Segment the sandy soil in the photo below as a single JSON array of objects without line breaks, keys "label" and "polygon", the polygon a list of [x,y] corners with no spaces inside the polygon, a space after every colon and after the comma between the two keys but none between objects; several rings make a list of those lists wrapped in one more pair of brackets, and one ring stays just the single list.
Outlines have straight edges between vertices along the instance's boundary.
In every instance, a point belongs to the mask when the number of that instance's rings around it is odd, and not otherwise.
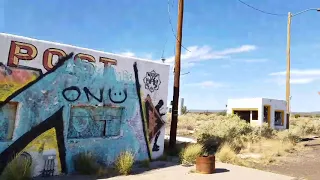
[{"label": "sandy soil", "polygon": [[302,152],[295,153],[281,159],[281,162],[275,165],[269,165],[265,167],[259,167],[259,169],[268,171],[281,174],[287,175],[299,178],[299,180],[319,180],[320,178],[320,140],[319,138],[305,143],[310,149]]}]

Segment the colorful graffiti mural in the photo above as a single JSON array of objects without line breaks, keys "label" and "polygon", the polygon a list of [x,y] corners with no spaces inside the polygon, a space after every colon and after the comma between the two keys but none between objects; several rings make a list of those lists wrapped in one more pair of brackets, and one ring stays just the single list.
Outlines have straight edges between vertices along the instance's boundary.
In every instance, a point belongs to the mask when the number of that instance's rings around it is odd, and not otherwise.
[{"label": "colorful graffiti mural", "polygon": [[[26,39],[9,35],[0,34],[0,45],[9,49],[0,50],[0,57],[6,59],[0,66],[0,125],[0,174],[17,153],[21,153],[26,157],[30,158],[33,166],[35,166],[34,176],[47,174],[52,175],[74,172],[73,157],[82,152],[90,151],[98,156],[101,164],[108,165],[112,163],[121,151],[128,150],[134,152],[137,160],[151,159],[160,156],[163,151],[163,142],[167,92],[167,83],[162,83],[163,87],[159,88],[161,82],[168,81],[169,66],[146,62],[141,62],[134,59],[121,59],[114,55],[64,46],[52,43]],[[144,90],[140,84],[145,81],[138,76],[151,72],[154,75],[148,75]],[[161,93],[154,94],[152,101],[150,94],[145,93],[146,89],[150,92],[160,91],[164,89]],[[153,70],[155,66],[163,72],[158,74]],[[139,64],[148,63],[143,69],[139,69]],[[49,159],[51,164],[49,170],[45,168]],[[34,46],[40,43],[42,48]],[[44,49],[42,55],[38,49]],[[165,78],[160,80],[160,74]],[[158,102],[155,107],[152,102]]]}]

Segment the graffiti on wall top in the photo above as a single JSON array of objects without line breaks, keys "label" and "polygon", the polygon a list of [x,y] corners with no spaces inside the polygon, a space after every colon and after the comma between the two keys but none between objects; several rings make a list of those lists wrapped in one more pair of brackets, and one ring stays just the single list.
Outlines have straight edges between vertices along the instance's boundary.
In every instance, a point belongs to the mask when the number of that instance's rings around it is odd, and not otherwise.
[{"label": "graffiti on wall top", "polygon": [[[30,61],[35,60],[38,55],[38,51],[37,47],[32,44],[23,42],[15,41],[11,41],[7,65],[11,67],[18,67],[19,65],[19,61],[23,60],[24,61]],[[64,50],[56,48],[48,48],[43,52],[42,57],[42,64],[44,69],[48,71],[52,69],[54,66],[54,57],[59,57],[59,58],[67,56],[67,54]],[[96,59],[91,55],[89,54],[79,53],[74,56],[74,59],[79,59],[84,60],[90,62],[96,62]],[[117,60],[105,57],[99,57],[99,62],[100,62],[106,65],[117,65]]]},{"label": "graffiti on wall top", "polygon": [[41,75],[41,71],[35,69],[24,67],[18,67],[16,68],[12,67],[8,67],[2,63],[0,63],[0,101],[3,101],[14,92],[22,88],[27,84],[35,80]]},{"label": "graffiti on wall top", "polygon": [[151,93],[155,91],[159,90],[159,87],[161,83],[160,76],[160,75],[153,70],[151,72],[147,72],[146,75],[143,80],[145,84],[145,88],[151,92]]},{"label": "graffiti on wall top", "polygon": [[[148,94],[146,99],[142,98],[143,93],[139,82],[137,62],[133,65],[134,76],[125,70],[118,73],[112,65],[117,65],[117,60],[104,57],[97,58],[104,66],[97,65],[95,57],[89,54],[80,53],[76,54],[67,54],[64,50],[57,48],[44,48],[43,54],[33,44],[15,41],[11,41],[9,51],[7,65],[0,64],[0,174],[14,153],[21,152],[29,153],[33,163],[38,167],[38,172],[42,171],[44,164],[42,156],[53,155],[56,164],[52,171],[65,172],[70,172],[74,170],[72,158],[80,152],[91,151],[95,153],[103,163],[111,163],[120,152],[125,149],[131,149],[137,154],[139,161],[151,157],[151,151],[160,151],[158,140],[164,124],[162,117],[166,113],[160,113],[160,109],[164,106],[164,100],[157,100],[155,106]],[[158,90],[161,83],[160,76],[155,70],[147,72],[143,80],[145,89],[152,93]],[[34,60],[38,62],[29,64],[42,69],[37,69],[21,66]],[[41,68],[37,65],[40,58]],[[148,146],[153,142],[152,150]],[[55,58],[60,58],[55,62]]]}]

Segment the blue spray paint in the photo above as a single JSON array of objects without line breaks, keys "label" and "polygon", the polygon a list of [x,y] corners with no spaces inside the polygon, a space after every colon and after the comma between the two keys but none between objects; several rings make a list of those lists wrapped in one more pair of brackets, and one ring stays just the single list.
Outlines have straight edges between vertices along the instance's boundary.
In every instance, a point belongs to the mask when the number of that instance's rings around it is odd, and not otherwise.
[{"label": "blue spray paint", "polygon": [[[67,61],[60,67],[56,71],[49,74],[14,98],[12,101],[19,102],[20,109],[18,113],[19,115],[19,121],[13,136],[13,140],[17,139],[36,125],[49,117],[62,107],[64,107],[63,111],[64,127],[64,139],[66,146],[66,160],[69,173],[74,170],[72,159],[75,155],[81,152],[92,152],[99,157],[103,164],[109,164],[113,162],[118,154],[124,150],[130,150],[137,154],[139,153],[136,158],[140,160],[149,158],[147,153],[141,154],[141,143],[139,143],[132,127],[128,122],[133,120],[137,110],[138,100],[136,92],[134,91],[135,83],[131,75],[125,73],[121,76],[117,75],[116,71],[110,66],[99,69],[90,63],[79,59],[73,60],[73,58]],[[4,150],[9,143],[0,142],[0,152]],[[0,119],[5,115],[0,113]],[[82,108],[78,106],[83,106],[88,108]],[[98,109],[93,108],[99,105]],[[73,108],[77,106],[77,111]]]}]

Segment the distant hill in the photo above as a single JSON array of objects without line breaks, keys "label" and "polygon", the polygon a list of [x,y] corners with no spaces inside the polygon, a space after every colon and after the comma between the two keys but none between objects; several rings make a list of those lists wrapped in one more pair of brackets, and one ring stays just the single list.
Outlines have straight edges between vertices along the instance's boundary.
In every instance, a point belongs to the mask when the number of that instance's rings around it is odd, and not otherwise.
[{"label": "distant hill", "polygon": [[290,112],[293,114],[308,115],[316,115],[320,114],[320,111],[315,111],[313,112]]},{"label": "distant hill", "polygon": [[193,113],[213,113],[226,112],[226,110],[188,110],[188,112]]},{"label": "distant hill", "polygon": [[[192,110],[188,110],[188,112],[193,113],[213,113],[226,112],[226,110],[204,110],[190,109]],[[320,114],[320,111],[316,111],[312,112],[291,112],[291,114],[295,114],[306,115],[315,115]]]}]

